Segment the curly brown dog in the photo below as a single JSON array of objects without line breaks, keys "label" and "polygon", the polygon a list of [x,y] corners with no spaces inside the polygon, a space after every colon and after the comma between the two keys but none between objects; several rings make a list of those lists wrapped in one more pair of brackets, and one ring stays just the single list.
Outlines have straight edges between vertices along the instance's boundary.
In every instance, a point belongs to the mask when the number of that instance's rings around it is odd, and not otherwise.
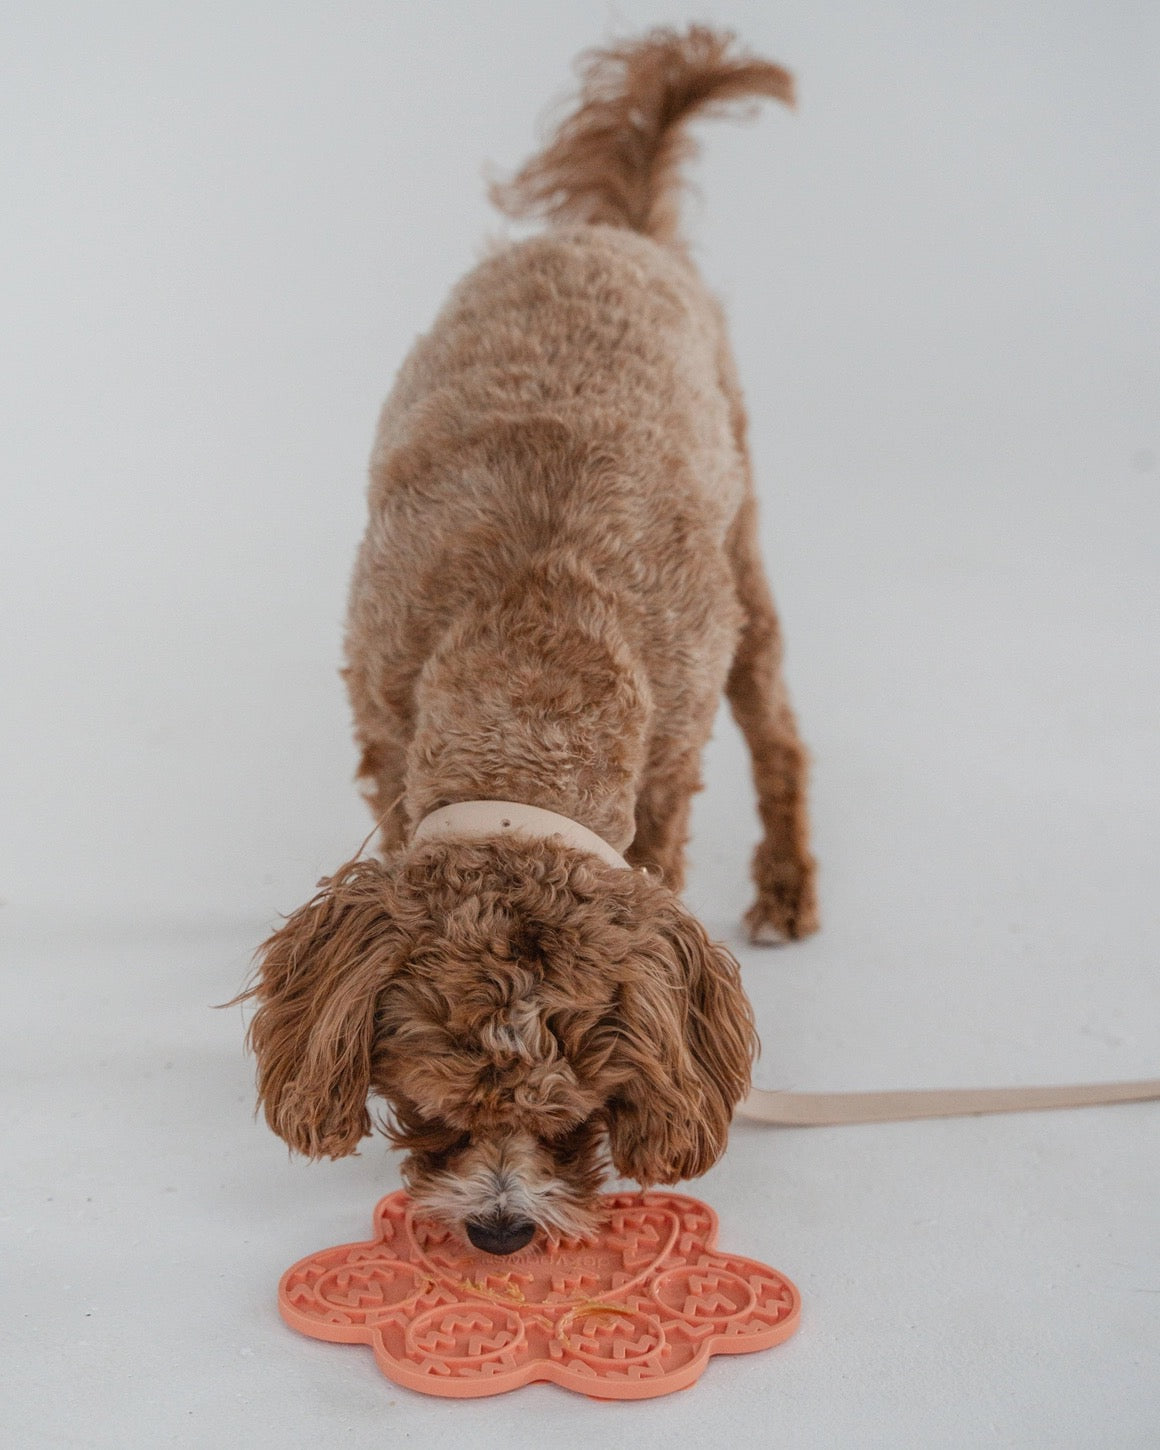
[{"label": "curly brown dog", "polygon": [[[293,1148],[312,1156],[349,1154],[372,1127],[368,1097],[389,1103],[388,1136],[407,1153],[403,1176],[419,1205],[493,1253],[513,1253],[541,1232],[580,1237],[595,1229],[594,1197],[609,1166],[646,1186],[702,1175],[723,1152],[734,1107],[747,1091],[757,1039],[735,958],[681,904],[690,801],[723,688],[751,751],[763,836],[753,861],[758,897],[745,918],[753,941],[779,942],[816,929],[814,870],[807,843],[805,757],[780,675],[779,629],[759,554],[745,415],[720,312],[674,233],[685,118],[751,94],[793,99],[789,73],[736,51],[731,37],[696,28],[661,32],[585,57],[579,108],[496,199],[508,213],[547,216],[545,233],[494,251],[460,283],[405,363],[381,416],[371,467],[369,522],[351,589],[345,668],[371,807],[382,828],[382,858],[348,862],[261,947],[251,1034],[267,1121]],[[484,829],[429,829],[434,811],[480,801]],[[555,813],[537,825],[520,803]]]}]

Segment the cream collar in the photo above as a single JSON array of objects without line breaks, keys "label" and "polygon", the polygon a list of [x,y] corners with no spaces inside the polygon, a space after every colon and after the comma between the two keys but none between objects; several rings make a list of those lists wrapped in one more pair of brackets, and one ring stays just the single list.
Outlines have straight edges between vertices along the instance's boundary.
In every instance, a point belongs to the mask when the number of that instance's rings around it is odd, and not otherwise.
[{"label": "cream collar", "polygon": [[632,869],[622,855],[596,833],[567,816],[525,803],[491,800],[474,800],[450,804],[431,812],[420,821],[412,837],[412,845],[434,840],[493,838],[507,834],[536,838],[561,838],[566,845],[598,856],[610,866],[623,869]]}]

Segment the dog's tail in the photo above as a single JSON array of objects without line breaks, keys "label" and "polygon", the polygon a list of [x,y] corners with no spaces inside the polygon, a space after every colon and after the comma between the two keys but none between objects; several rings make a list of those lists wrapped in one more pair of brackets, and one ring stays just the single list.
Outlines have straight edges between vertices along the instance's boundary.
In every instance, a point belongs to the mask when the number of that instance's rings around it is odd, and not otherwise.
[{"label": "dog's tail", "polygon": [[741,52],[732,35],[695,25],[682,33],[669,28],[656,28],[640,38],[582,54],[577,66],[582,83],[577,106],[557,128],[544,150],[530,159],[511,181],[491,185],[491,200],[510,216],[540,216],[560,222],[601,223],[632,229],[665,242],[675,240],[681,165],[695,150],[683,127],[695,111],[718,113],[732,102],[755,96],[771,97],[793,105],[794,79],[784,68]]}]

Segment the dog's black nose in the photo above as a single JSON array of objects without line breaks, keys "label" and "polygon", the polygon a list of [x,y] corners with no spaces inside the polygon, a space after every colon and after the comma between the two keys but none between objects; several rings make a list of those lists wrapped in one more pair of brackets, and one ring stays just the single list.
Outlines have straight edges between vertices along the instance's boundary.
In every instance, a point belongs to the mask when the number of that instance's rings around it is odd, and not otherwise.
[{"label": "dog's black nose", "polygon": [[497,1255],[509,1255],[526,1246],[534,1236],[536,1229],[535,1224],[527,1218],[505,1218],[494,1220],[469,1220],[466,1224],[466,1233],[473,1246],[486,1252]]}]

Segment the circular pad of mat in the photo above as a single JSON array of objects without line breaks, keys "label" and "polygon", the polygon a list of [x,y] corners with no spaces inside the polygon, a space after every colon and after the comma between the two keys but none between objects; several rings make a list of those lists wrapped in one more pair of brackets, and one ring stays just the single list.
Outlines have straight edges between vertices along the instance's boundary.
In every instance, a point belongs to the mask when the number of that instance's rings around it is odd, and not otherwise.
[{"label": "circular pad of mat", "polygon": [[801,1298],[791,1281],[759,1262],[716,1250],[717,1215],[698,1199],[661,1192],[603,1195],[604,1228],[596,1240],[544,1248],[537,1240],[525,1250],[502,1258],[472,1249],[449,1227],[415,1217],[408,1196],[400,1190],[384,1198],[375,1209],[373,1239],[320,1251],[299,1261],[284,1274],[278,1290],[281,1315],[293,1328],[321,1340],[370,1344],[382,1372],[398,1384],[429,1394],[452,1397],[492,1396],[540,1379],[598,1398],[643,1400],[692,1385],[712,1355],[766,1349],[788,1338],[798,1326]]}]

